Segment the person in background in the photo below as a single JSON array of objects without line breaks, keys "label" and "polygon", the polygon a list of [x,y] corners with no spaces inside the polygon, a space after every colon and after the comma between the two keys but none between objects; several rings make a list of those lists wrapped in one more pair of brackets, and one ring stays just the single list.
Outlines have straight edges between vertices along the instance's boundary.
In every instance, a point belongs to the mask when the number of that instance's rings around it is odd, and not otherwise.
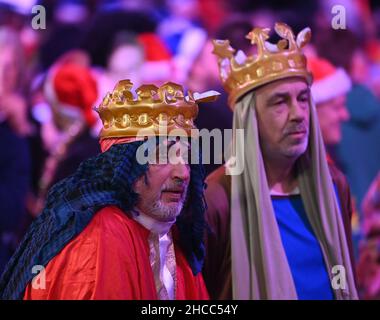
[{"label": "person in background", "polygon": [[[342,68],[337,68],[327,60],[316,56],[310,56],[308,59],[308,67],[313,76],[313,83],[311,89],[312,95],[315,103],[322,135],[325,144],[329,163],[335,164],[338,168],[340,163],[336,158],[336,148],[341,142],[343,138],[342,126],[351,118],[347,108],[347,96],[352,88],[352,83],[350,78],[346,71]],[[357,207],[359,204],[356,202],[354,197],[352,197],[352,206],[353,210],[351,219],[353,243],[355,257],[358,257],[358,248],[359,242],[362,236],[359,213]]]},{"label": "person in background", "polygon": [[315,103],[322,135],[325,144],[327,148],[333,147],[340,143],[342,136],[342,124],[348,121],[350,117],[346,105],[346,98],[347,94],[351,89],[351,81],[347,73],[341,68],[334,67],[330,62],[325,59],[316,57],[308,57],[308,68],[311,72],[313,76],[313,83],[311,87],[311,92]]},{"label": "person in background", "polygon": [[22,93],[23,66],[23,51],[17,32],[2,26],[0,29],[0,151],[0,264],[0,274],[17,245],[26,215],[26,200],[30,182],[30,176],[31,172],[30,165],[30,156],[27,137],[32,133],[32,127],[28,120],[27,113],[27,103]]},{"label": "person in background", "polygon": [[316,46],[319,56],[324,57],[334,65],[343,67],[349,75],[352,81],[352,87],[347,96],[346,105],[351,118],[346,122],[342,123],[342,140],[335,146],[334,155],[337,166],[341,169],[346,176],[350,185],[360,216],[360,221],[362,216],[361,209],[361,204],[365,194],[380,168],[380,148],[377,147],[380,135],[380,102],[369,89],[367,81],[370,79],[368,60],[364,50],[365,42],[349,30],[330,30],[317,35]]},{"label": "person in background", "polygon": [[41,130],[41,135],[45,145],[48,149],[49,153],[39,180],[38,189],[33,205],[31,205],[31,211],[34,216],[39,214],[44,205],[49,188],[54,184],[75,172],[81,162],[88,158],[97,154],[99,150],[98,142],[91,130],[96,123],[96,115],[93,108],[98,97],[97,83],[85,59],[80,52],[63,57],[49,72],[44,83],[44,95],[50,109],[45,111],[51,114],[43,124]]}]

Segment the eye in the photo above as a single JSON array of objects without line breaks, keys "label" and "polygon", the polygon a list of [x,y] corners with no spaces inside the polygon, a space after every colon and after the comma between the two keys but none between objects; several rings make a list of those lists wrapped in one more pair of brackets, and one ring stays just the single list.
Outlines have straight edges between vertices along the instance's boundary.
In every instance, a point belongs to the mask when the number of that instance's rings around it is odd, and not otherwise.
[{"label": "eye", "polygon": [[301,102],[308,102],[309,100],[309,95],[307,94],[303,94],[305,95],[301,95],[298,100]]},{"label": "eye", "polygon": [[274,101],[273,104],[273,105],[277,106],[281,105],[285,103],[285,100],[281,99],[281,100]]}]

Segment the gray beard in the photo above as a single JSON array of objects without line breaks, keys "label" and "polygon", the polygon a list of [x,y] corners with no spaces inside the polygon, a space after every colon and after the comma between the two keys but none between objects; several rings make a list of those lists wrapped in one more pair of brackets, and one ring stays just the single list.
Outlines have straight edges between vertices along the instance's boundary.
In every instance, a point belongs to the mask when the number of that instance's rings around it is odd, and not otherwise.
[{"label": "gray beard", "polygon": [[148,214],[153,217],[160,221],[172,221],[176,219],[176,218],[181,212],[184,206],[185,200],[181,199],[178,203],[170,205],[167,205],[163,204],[161,200],[158,200],[153,203],[149,210]]},{"label": "gray beard", "polygon": [[[176,220],[176,218],[181,212],[187,200],[188,196],[188,186],[186,186],[182,198],[176,203],[166,204],[161,201],[159,197],[153,199],[149,199],[145,202],[143,206],[140,206],[140,209],[147,215],[159,221],[163,222],[167,222]],[[163,185],[162,190],[166,190],[169,186]]]}]

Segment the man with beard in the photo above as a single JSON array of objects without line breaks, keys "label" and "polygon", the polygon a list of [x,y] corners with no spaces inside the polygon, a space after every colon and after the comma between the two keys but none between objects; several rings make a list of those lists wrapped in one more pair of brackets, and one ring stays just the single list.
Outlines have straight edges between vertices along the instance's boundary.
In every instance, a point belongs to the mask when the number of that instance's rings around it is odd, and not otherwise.
[{"label": "man with beard", "polygon": [[211,229],[207,241],[207,256],[204,272],[205,281],[211,297],[221,299],[357,299],[352,258],[350,224],[351,208],[348,187],[343,176],[333,167],[329,168],[314,105],[310,95],[311,76],[306,67],[306,59],[301,49],[310,40],[310,29],[305,29],[295,38],[291,29],[285,24],[276,22],[275,31],[282,39],[275,45],[267,41],[270,29],[255,28],[247,36],[257,47],[257,55],[247,57],[240,51],[235,55],[227,40],[214,40],[214,52],[218,57],[221,80],[229,96],[229,103],[234,112],[233,131],[243,129],[244,142],[236,135],[233,146],[236,163],[243,163],[244,168],[241,174],[235,174],[232,160],[228,161],[226,168],[220,167],[207,178],[206,200],[208,205],[206,217]]},{"label": "man with beard", "polygon": [[[103,122],[103,127],[100,138],[102,153],[83,162],[73,175],[59,182],[50,190],[45,209],[33,224],[4,272],[0,284],[1,299],[207,299],[208,295],[200,272],[203,264],[204,254],[203,238],[205,205],[203,196],[204,182],[203,167],[199,164],[189,164],[185,161],[187,149],[191,149],[191,139],[187,139],[194,126],[193,121],[198,112],[197,100],[190,94],[185,98],[181,86],[169,82],[159,88],[153,85],[142,85],[137,90],[137,100],[131,90],[133,85],[129,80],[119,81],[112,93],[107,95],[97,110]],[[175,149],[176,161],[156,162],[156,154],[161,160],[166,147],[170,155],[171,147],[180,144],[179,153]],[[148,150],[149,163],[142,161]],[[36,267],[44,269],[36,276]],[[150,152],[154,140],[155,153]],[[163,137],[161,128],[167,128]]]}]

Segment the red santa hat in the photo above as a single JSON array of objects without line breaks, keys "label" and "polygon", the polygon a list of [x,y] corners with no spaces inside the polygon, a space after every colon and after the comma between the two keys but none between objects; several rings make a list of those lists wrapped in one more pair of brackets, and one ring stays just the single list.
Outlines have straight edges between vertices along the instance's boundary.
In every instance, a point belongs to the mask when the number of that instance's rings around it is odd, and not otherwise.
[{"label": "red santa hat", "polygon": [[96,115],[93,110],[93,108],[98,96],[97,82],[91,73],[90,69],[80,64],[68,62],[66,63],[60,64],[51,70],[45,85],[45,93],[50,103],[52,103],[59,113],[73,117],[82,117],[91,128],[96,122]]},{"label": "red santa hat", "polygon": [[140,33],[137,37],[139,43],[143,46],[145,54],[145,62],[142,69],[142,82],[152,82],[158,84],[168,81],[173,80],[176,71],[172,56],[169,50],[165,44],[159,36],[153,33]]},{"label": "red santa hat", "polygon": [[331,99],[348,93],[351,88],[352,84],[349,76],[344,69],[334,67],[330,62],[325,59],[317,57],[308,57],[308,68],[313,76],[313,83],[311,87],[312,95],[316,104],[325,102]]}]

